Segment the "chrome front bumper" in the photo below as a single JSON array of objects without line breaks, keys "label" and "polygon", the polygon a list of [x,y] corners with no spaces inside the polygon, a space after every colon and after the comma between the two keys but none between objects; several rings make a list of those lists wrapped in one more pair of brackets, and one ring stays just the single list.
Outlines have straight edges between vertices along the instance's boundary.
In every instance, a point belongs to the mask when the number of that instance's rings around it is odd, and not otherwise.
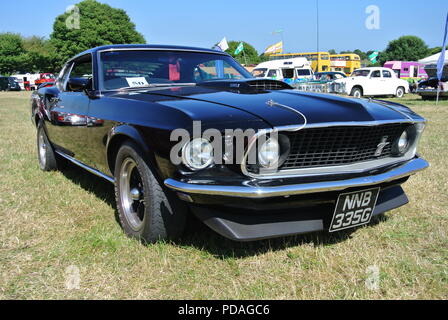
[{"label": "chrome front bumper", "polygon": [[385,183],[409,176],[430,166],[424,159],[419,158],[415,158],[386,172],[380,174],[344,180],[329,181],[267,187],[254,186],[247,183],[241,185],[233,186],[206,184],[188,183],[179,181],[169,178],[164,181],[165,185],[173,190],[189,194],[214,195],[247,198],[264,198],[286,196],[333,191],[338,191],[356,187],[365,187]]}]

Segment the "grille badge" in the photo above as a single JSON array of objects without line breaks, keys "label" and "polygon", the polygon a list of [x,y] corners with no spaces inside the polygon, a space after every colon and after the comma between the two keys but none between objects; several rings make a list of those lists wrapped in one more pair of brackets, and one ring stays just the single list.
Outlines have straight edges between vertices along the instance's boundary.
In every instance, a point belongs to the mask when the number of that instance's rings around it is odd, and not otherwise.
[{"label": "grille badge", "polygon": [[378,157],[381,156],[382,153],[385,147],[391,143],[386,141],[388,140],[388,136],[383,136],[380,143],[377,146],[377,148],[374,154],[374,156]]}]

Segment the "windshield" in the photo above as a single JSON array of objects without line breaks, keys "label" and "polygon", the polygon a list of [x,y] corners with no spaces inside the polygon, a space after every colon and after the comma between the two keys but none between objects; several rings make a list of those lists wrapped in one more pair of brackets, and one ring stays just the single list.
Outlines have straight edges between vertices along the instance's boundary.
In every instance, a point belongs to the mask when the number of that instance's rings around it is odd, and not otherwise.
[{"label": "windshield", "polygon": [[252,75],[255,77],[265,77],[266,73],[268,69],[266,68],[257,68],[259,69],[255,69],[252,71]]},{"label": "windshield", "polygon": [[370,71],[371,70],[355,70],[352,74],[351,76],[354,77],[362,76],[363,77],[367,77],[369,75]]},{"label": "windshield", "polygon": [[122,88],[145,87],[153,85],[167,85],[194,84],[210,80],[227,79],[237,79],[252,78],[251,74],[242,67],[232,58],[226,55],[207,53],[172,51],[130,50],[122,51],[111,51],[100,53],[101,60],[100,81],[104,90],[113,90]]}]

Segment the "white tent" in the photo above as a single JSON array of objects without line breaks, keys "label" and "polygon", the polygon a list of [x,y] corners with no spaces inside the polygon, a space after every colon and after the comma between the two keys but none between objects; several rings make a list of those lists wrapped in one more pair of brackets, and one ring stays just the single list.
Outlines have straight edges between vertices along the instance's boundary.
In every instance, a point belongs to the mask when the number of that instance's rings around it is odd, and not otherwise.
[{"label": "white tent", "polygon": [[[418,62],[425,65],[436,64],[437,64],[439,58],[441,53],[436,53],[438,54],[435,54],[420,60]],[[445,53],[445,64],[448,64],[448,50],[446,50]]]}]

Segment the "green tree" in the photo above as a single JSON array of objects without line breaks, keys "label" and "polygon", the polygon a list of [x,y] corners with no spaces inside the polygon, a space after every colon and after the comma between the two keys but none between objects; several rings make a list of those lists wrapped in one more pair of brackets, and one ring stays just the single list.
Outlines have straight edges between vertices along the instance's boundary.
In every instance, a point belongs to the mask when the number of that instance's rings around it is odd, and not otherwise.
[{"label": "green tree", "polygon": [[385,51],[382,52],[379,57],[379,62],[383,65],[387,61],[397,60],[398,61],[416,61],[425,57],[428,55],[429,51],[428,47],[424,41],[418,37],[414,36],[403,36],[398,39],[391,41],[388,45]]},{"label": "green tree", "polygon": [[[102,45],[117,44],[146,43],[144,37],[136,31],[135,25],[124,10],[113,8],[106,4],[100,3],[94,0],[85,0],[76,5],[79,15],[77,11],[67,12],[57,17],[53,26],[53,31],[50,37],[50,41],[55,50],[55,63],[60,68],[66,60],[77,54],[90,48]],[[75,23],[69,24],[79,17],[79,29]]]},{"label": "green tree", "polygon": [[8,33],[0,34],[0,74],[8,75],[17,71],[24,71],[24,66],[28,63],[29,57],[26,53],[23,46],[22,37],[18,34]]},{"label": "green tree", "polygon": [[42,37],[34,36],[22,39],[24,49],[28,55],[28,59],[27,63],[26,68],[29,72],[56,72],[55,67],[53,62],[55,49],[51,45],[50,41]]},{"label": "green tree", "polygon": [[[433,55],[441,52],[442,51],[442,47],[441,46],[437,46],[439,47],[430,48],[428,53],[428,57],[430,55]],[[448,46],[447,45],[446,50],[448,50]]]},{"label": "green tree", "polygon": [[361,60],[366,60],[368,58],[366,53],[360,50],[360,49],[356,49],[352,52],[354,53],[358,55],[359,55]]},{"label": "green tree", "polygon": [[244,49],[244,51],[239,53],[240,54],[236,55],[234,53],[241,41],[230,41],[228,42],[229,48],[225,51],[234,57],[238,62],[242,64],[246,64],[246,60],[248,65],[253,64],[257,64],[261,62],[262,60],[254,47],[246,42],[243,41]]},{"label": "green tree", "polygon": [[335,49],[331,49],[327,51],[329,52],[328,53],[332,55],[338,54],[337,53]]}]

